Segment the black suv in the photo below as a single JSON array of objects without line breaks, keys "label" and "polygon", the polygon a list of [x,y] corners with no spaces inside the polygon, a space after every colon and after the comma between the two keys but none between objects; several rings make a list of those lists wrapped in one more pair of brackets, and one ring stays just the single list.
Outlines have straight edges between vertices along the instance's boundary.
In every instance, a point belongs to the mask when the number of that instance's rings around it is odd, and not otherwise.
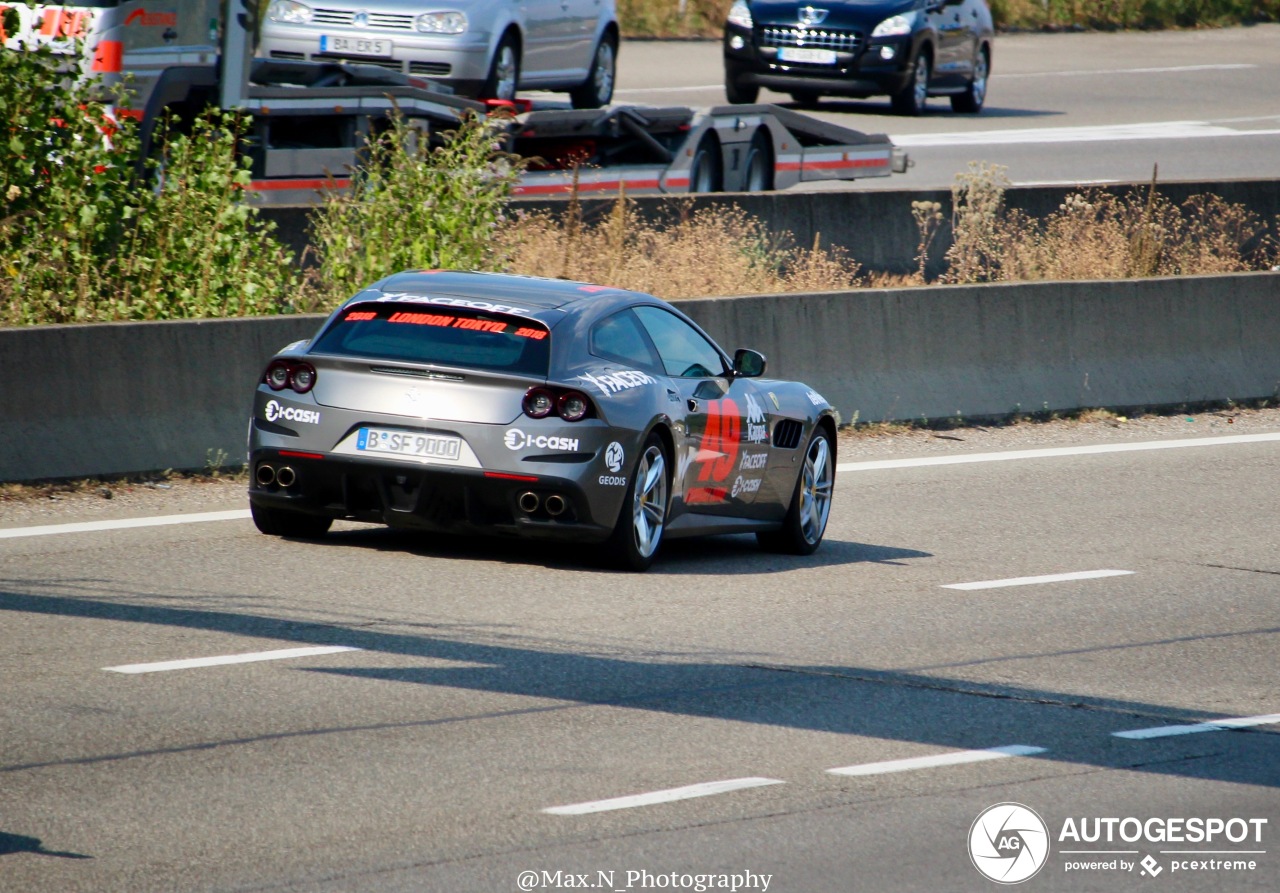
[{"label": "black suv", "polygon": [[994,32],[991,13],[985,0],[835,0],[803,4],[790,0],[737,0],[729,10],[723,44],[728,102],[754,104],[761,86],[788,93],[797,103],[812,104],[822,95],[861,97],[889,94],[896,113],[920,115],[929,96],[949,96],[954,111],[979,113],[986,97]]}]

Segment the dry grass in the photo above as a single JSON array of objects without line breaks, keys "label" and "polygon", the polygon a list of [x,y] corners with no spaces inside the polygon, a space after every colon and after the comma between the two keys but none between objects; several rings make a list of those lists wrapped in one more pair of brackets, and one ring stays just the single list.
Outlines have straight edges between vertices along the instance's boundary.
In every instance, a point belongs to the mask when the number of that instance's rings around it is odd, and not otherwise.
[{"label": "dry grass", "polygon": [[770,233],[761,221],[736,208],[712,207],[690,213],[687,207],[675,206],[669,218],[656,223],[639,218],[626,196],[620,196],[608,217],[594,223],[583,221],[579,205],[572,200],[565,214],[555,217],[542,213],[520,216],[498,238],[509,272],[597,283],[680,299],[720,295],[843,290],[863,285],[859,265],[839,249],[823,249],[817,242],[809,248],[795,248],[788,233]]},{"label": "dry grass", "polygon": [[967,172],[958,175],[953,189],[952,244],[946,255],[948,268],[941,281],[949,283],[1044,280],[1107,279],[1229,273],[1268,268],[1280,259],[1280,247],[1262,219],[1246,208],[1211,195],[1196,195],[1177,206],[1158,192],[1154,176],[1149,188],[1120,195],[1093,189],[1069,194],[1056,211],[1041,221],[1005,207],[1005,191],[1010,183],[1002,167],[973,162]]}]

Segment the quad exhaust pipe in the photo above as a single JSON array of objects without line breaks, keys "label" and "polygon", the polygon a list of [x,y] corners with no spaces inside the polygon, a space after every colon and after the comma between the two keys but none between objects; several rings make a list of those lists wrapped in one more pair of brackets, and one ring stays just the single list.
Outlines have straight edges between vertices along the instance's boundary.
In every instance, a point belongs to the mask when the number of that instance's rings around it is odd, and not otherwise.
[{"label": "quad exhaust pipe", "polygon": [[521,511],[527,514],[531,514],[538,510],[540,499],[538,495],[531,491],[524,491],[518,497],[517,504]]},{"label": "quad exhaust pipe", "polygon": [[269,486],[275,482],[276,478],[276,474],[275,470],[271,465],[263,464],[258,466],[256,471],[255,478],[258,484],[263,487]]},{"label": "quad exhaust pipe", "polygon": [[289,466],[283,466],[276,473],[276,483],[283,488],[291,487],[297,480],[296,472]]},{"label": "quad exhaust pipe", "polygon": [[544,504],[547,513],[552,517],[556,517],[562,514],[567,509],[567,504],[564,498],[558,494],[553,494],[546,497]]}]

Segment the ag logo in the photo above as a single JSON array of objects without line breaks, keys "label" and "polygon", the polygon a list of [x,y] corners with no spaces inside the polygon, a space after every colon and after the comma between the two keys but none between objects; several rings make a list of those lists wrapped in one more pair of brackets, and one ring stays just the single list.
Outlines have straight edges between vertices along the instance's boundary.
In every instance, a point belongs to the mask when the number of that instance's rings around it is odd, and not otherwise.
[{"label": "ag logo", "polygon": [[968,844],[971,860],[975,868],[988,879],[1006,885],[1018,884],[1033,877],[1045,864],[1049,851],[1049,835],[1048,828],[1038,814],[1024,805],[1009,802],[995,805],[983,811],[972,824],[969,835]]},{"label": "ag logo", "polygon": [[605,454],[605,463],[610,472],[616,473],[621,470],[624,460],[624,451],[622,445],[616,441],[610,443],[607,448]]}]

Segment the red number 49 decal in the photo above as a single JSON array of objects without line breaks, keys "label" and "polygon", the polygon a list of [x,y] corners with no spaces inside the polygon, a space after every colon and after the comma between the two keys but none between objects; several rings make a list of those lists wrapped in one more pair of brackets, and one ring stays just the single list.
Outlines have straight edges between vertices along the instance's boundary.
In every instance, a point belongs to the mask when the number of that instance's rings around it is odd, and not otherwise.
[{"label": "red number 49 decal", "polygon": [[739,409],[734,400],[726,398],[708,403],[707,424],[699,449],[700,459],[699,482],[724,482],[736,465],[740,447],[742,418]]}]

